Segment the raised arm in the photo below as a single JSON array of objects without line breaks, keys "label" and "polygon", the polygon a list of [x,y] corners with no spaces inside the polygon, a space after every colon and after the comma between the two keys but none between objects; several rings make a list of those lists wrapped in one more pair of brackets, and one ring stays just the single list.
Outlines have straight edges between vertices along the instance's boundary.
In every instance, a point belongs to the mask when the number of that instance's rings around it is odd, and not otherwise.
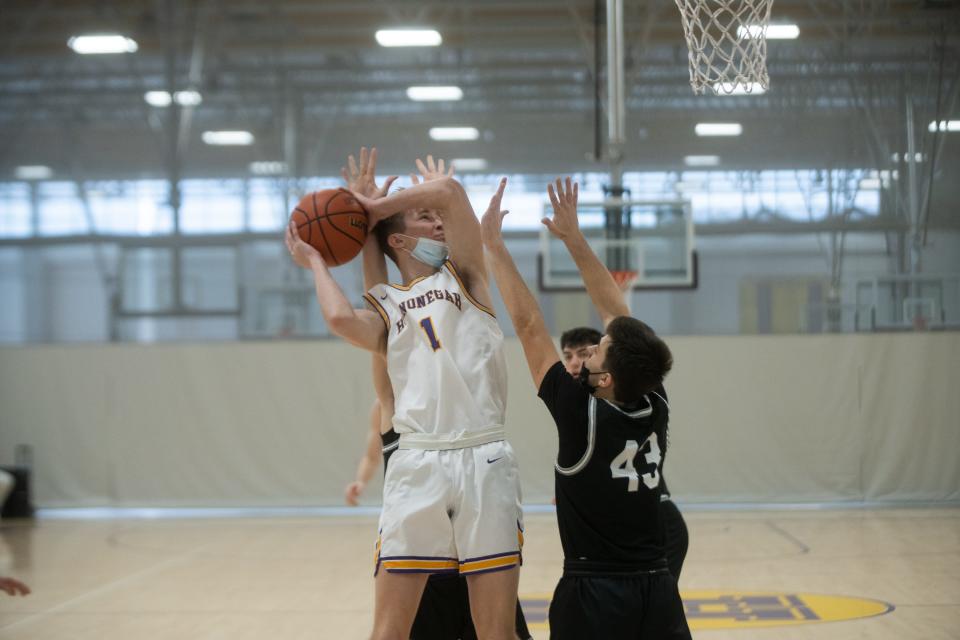
[{"label": "raised arm", "polygon": [[365,309],[354,309],[332,276],[318,251],[301,239],[292,221],[287,228],[285,239],[287,247],[296,264],[313,272],[316,294],[322,312],[331,332],[354,345],[376,353],[386,353],[386,329],[381,318],[376,312]]},{"label": "raised arm", "polygon": [[[347,165],[341,168],[341,174],[350,191],[374,199],[384,198],[389,192],[389,188],[398,176],[391,176],[386,179],[382,187],[378,187],[375,180],[377,156],[377,151],[375,147],[368,152],[366,147],[361,147],[358,162],[353,155],[349,155]],[[368,233],[362,252],[362,266],[365,292],[377,284],[386,284],[388,280],[388,273],[385,258],[373,233]],[[371,221],[370,227],[374,226]]]},{"label": "raised arm", "polygon": [[553,185],[548,185],[548,193],[554,212],[553,219],[543,217],[542,221],[554,236],[562,240],[581,274],[587,291],[600,317],[604,327],[615,317],[630,314],[622,291],[616,283],[609,271],[594,253],[580,229],[577,214],[578,184],[567,177],[564,185],[558,177],[555,191]]},{"label": "raised arm", "polygon": [[507,249],[502,236],[502,219],[509,212],[500,210],[500,204],[507,180],[503,178],[481,221],[482,239],[494,277],[523,349],[534,384],[539,389],[546,373],[560,358],[537,303],[524,281]]}]

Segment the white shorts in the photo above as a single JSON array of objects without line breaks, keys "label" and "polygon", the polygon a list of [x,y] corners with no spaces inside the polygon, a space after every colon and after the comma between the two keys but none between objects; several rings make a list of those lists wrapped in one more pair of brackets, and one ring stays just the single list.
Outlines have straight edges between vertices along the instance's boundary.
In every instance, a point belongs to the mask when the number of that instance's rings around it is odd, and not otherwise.
[{"label": "white shorts", "polygon": [[471,447],[445,450],[399,449],[391,457],[385,479],[375,573],[382,567],[389,572],[471,574],[508,569],[521,564],[522,520],[519,474],[512,447],[504,440]]}]

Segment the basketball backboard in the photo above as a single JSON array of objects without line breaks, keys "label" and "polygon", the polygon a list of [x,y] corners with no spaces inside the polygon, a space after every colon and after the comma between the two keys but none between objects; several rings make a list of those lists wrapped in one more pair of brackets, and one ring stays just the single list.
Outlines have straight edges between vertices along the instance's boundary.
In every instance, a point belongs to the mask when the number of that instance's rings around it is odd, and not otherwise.
[{"label": "basketball backboard", "polygon": [[[594,251],[611,271],[636,271],[637,277],[632,285],[632,289],[691,289],[697,287],[697,262],[694,247],[695,233],[689,201],[680,200],[638,200],[608,199],[603,201],[578,203],[578,215],[581,229]],[[538,270],[539,287],[544,291],[581,291],[585,288],[580,274],[564,245],[544,227],[541,231]],[[552,216],[552,210],[547,203],[544,216]]]}]

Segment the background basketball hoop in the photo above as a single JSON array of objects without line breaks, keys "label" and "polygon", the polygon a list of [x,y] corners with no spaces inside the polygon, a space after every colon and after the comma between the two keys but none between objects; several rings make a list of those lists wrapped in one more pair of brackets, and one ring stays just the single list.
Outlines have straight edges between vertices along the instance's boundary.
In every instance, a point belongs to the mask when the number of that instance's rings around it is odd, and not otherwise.
[{"label": "background basketball hoop", "polygon": [[674,0],[680,10],[689,53],[690,82],[695,94],[704,94],[709,88],[713,93],[733,94],[765,91],[769,85],[766,63],[766,33],[769,23],[773,0]]},{"label": "background basketball hoop", "polygon": [[638,272],[631,270],[611,270],[610,272],[621,291],[627,291],[636,281],[638,277]]}]

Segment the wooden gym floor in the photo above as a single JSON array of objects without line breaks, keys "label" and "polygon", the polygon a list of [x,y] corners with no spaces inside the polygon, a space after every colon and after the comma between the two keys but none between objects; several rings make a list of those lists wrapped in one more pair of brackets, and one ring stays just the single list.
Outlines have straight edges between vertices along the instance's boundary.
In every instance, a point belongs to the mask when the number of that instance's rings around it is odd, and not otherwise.
[{"label": "wooden gym floor", "polygon": [[[373,587],[371,576],[376,515],[352,512],[348,515],[251,517],[63,519],[54,517],[0,522],[0,573],[24,579],[35,591],[25,599],[0,595],[0,637],[5,640],[80,639],[100,640],[366,638],[370,628]],[[681,582],[695,637],[736,640],[960,638],[960,508],[931,509],[722,511],[685,510],[692,541]],[[549,637],[544,623],[537,623],[560,573],[561,551],[553,514],[528,513],[520,591],[537,640]],[[821,596],[842,596],[859,600],[837,600]]]}]

